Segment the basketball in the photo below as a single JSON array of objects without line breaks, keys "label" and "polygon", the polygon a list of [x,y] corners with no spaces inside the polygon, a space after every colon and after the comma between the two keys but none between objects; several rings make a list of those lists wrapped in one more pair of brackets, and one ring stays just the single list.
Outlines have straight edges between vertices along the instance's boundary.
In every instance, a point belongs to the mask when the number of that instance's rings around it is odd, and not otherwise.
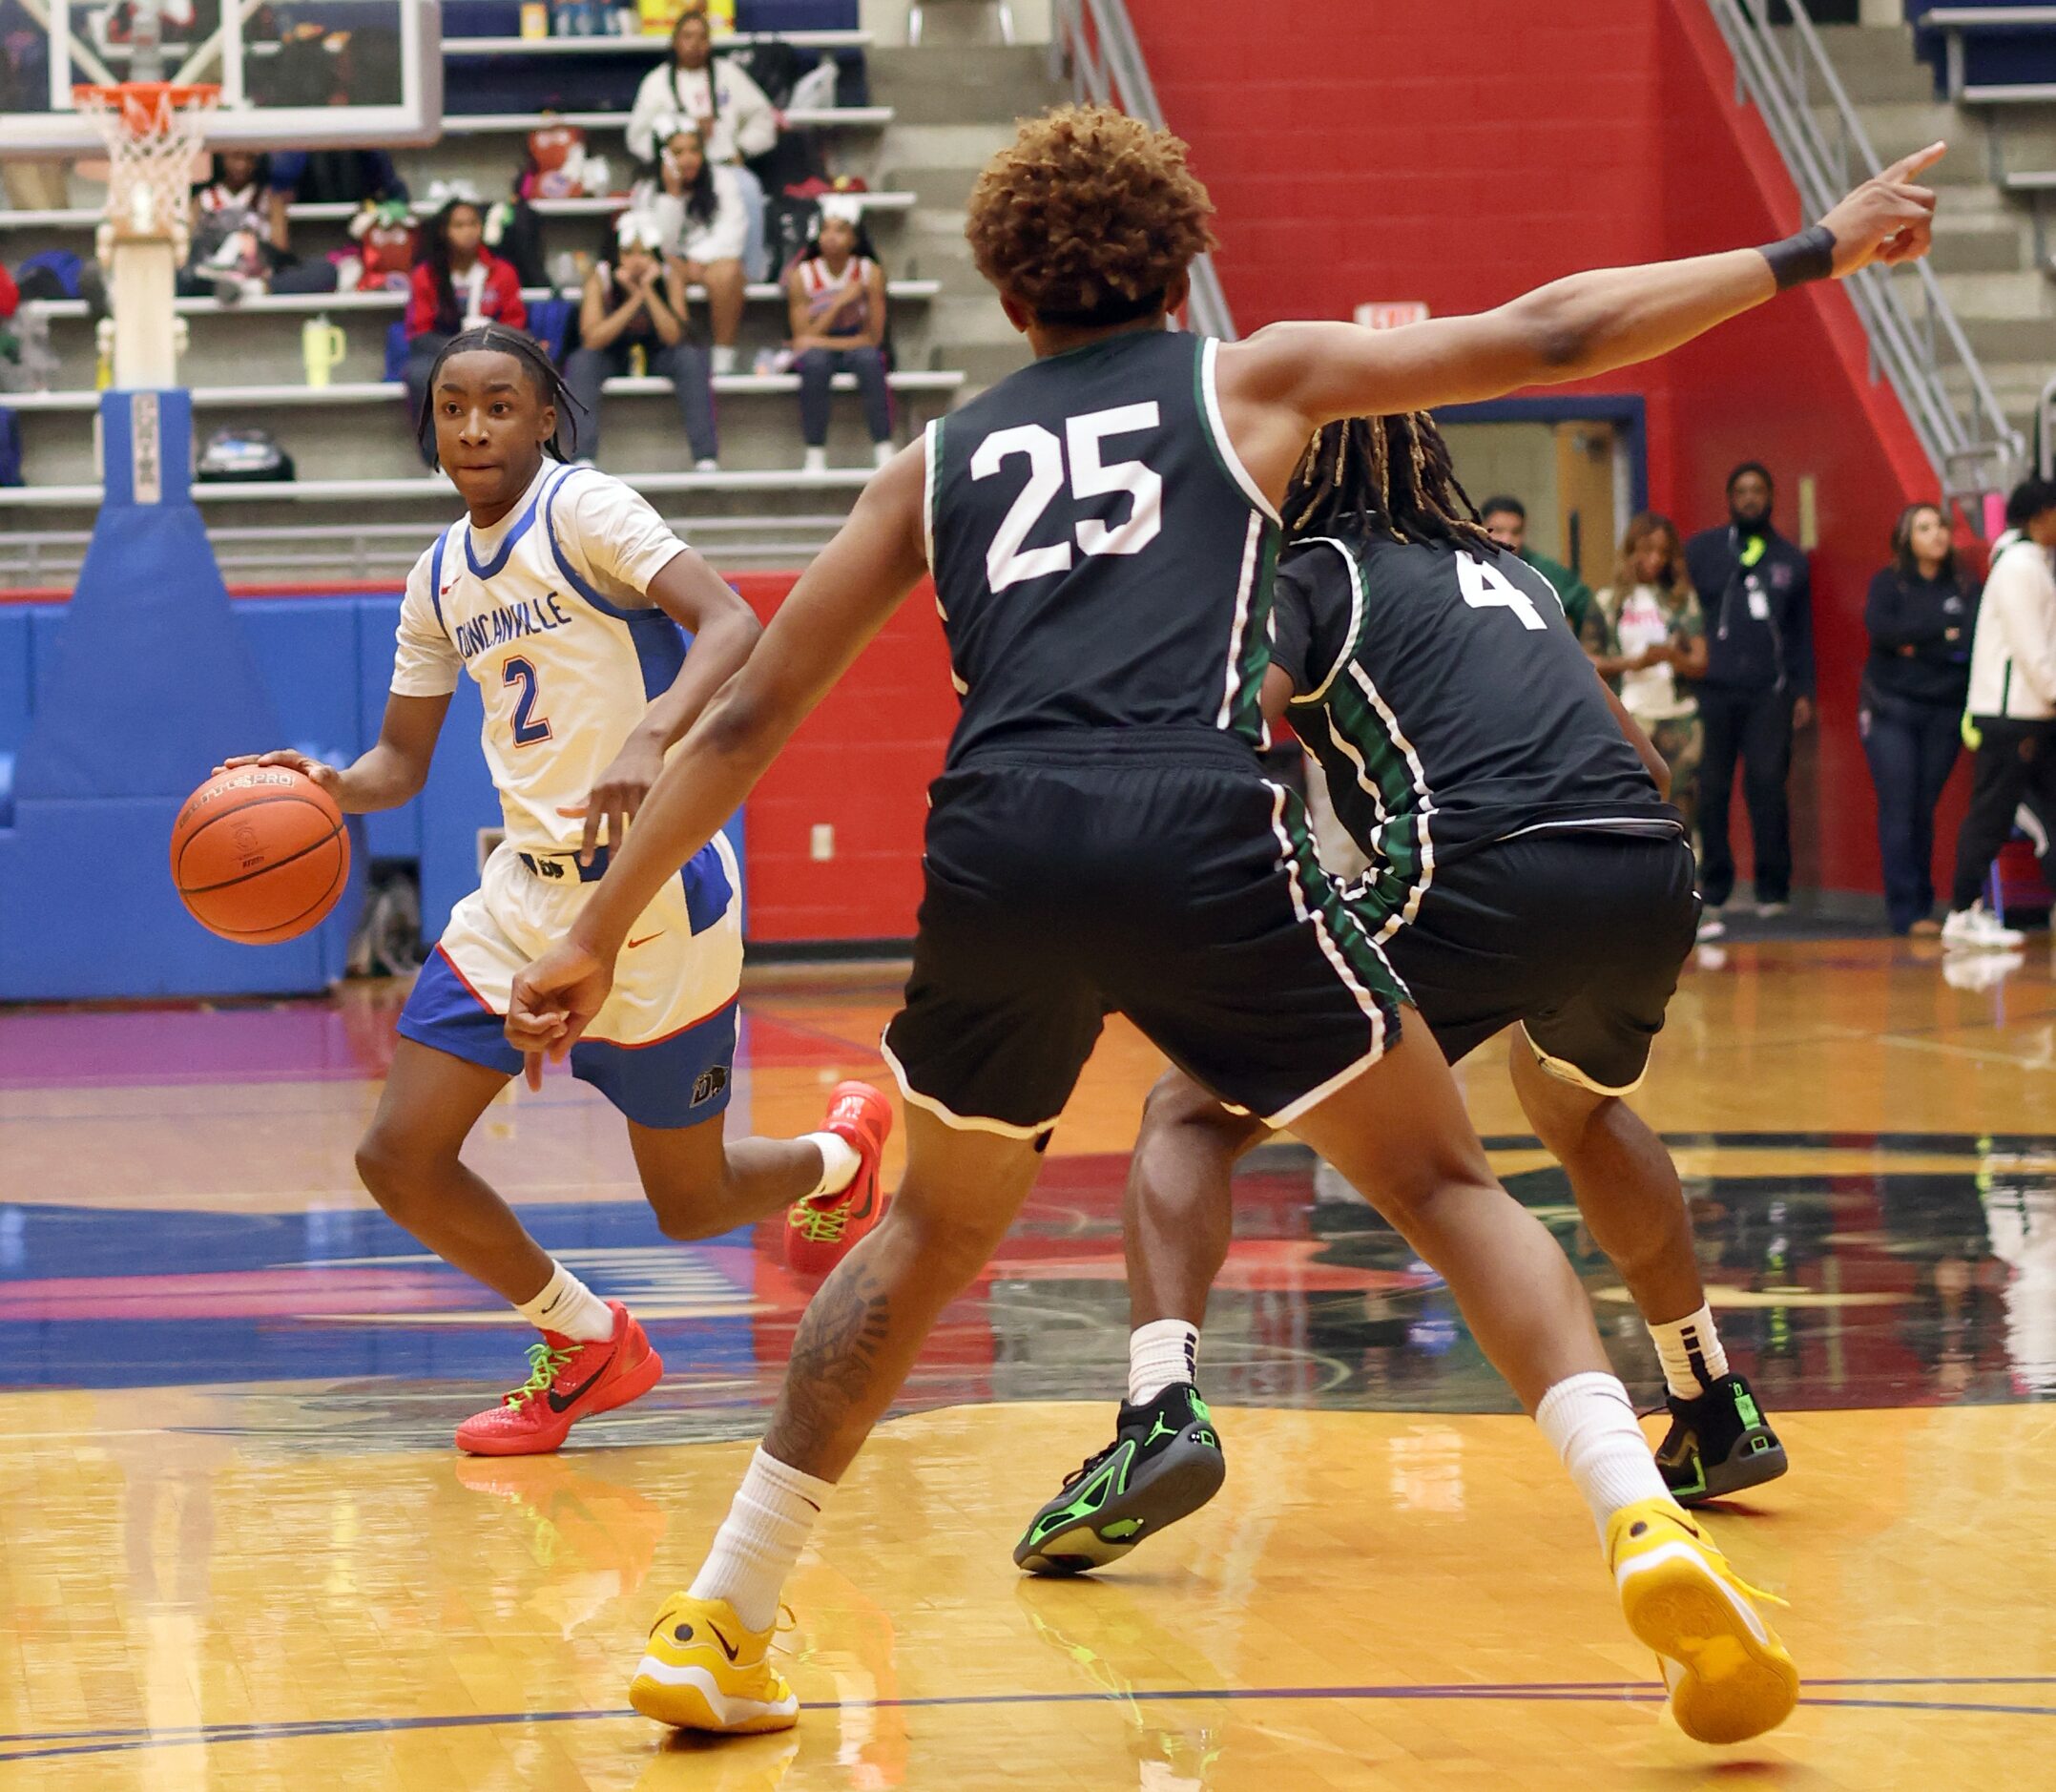
[{"label": "basketball", "polygon": [[253,945],[291,940],[318,925],[332,910],[347,881],[351,850],[343,816],[331,797],[313,781],[291,767],[251,765],[223,772],[201,785],[183,804],[173,826],[170,853],[173,881],[189,912],[205,927],[223,938]]}]

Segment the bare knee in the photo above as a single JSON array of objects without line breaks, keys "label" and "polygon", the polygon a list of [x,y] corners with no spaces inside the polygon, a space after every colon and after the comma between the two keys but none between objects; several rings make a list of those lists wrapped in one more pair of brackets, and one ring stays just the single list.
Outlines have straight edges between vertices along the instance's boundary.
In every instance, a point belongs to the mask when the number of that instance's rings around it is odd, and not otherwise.
[{"label": "bare knee", "polygon": [[361,1180],[385,1215],[406,1227],[435,1181],[430,1152],[407,1140],[398,1130],[375,1120],[355,1150],[355,1164]]},{"label": "bare knee", "polygon": [[1179,1070],[1170,1070],[1161,1076],[1146,1097],[1141,1134],[1143,1147],[1153,1137],[1188,1128],[1214,1136],[1237,1155],[1269,1130],[1255,1116],[1231,1113],[1211,1094]]},{"label": "bare knee", "polygon": [[728,1210],[725,1189],[692,1186],[650,1195],[651,1205],[661,1234],[676,1241],[698,1241],[730,1228],[722,1217]]}]

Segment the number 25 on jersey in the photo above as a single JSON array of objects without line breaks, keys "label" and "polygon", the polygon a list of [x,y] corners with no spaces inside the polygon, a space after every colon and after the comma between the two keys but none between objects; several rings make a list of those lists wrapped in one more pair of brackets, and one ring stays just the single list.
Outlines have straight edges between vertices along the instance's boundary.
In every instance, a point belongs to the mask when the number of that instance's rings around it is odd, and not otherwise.
[{"label": "number 25 on jersey", "polygon": [[1018,583],[1070,571],[1074,564],[1072,544],[1069,541],[1025,550],[1023,545],[1065,490],[1067,457],[1072,501],[1126,492],[1132,501],[1126,520],[1111,525],[1097,516],[1077,518],[1071,531],[1078,550],[1089,555],[1138,553],[1161,533],[1162,478],[1139,460],[1103,460],[1105,438],[1159,427],[1160,408],[1154,401],[1111,408],[1067,419],[1064,439],[1039,424],[1021,425],[996,431],[982,441],[969,461],[972,479],[982,481],[999,474],[1006,461],[1019,456],[1028,462],[1028,480],[1007,514],[986,555],[989,588],[994,594]]}]

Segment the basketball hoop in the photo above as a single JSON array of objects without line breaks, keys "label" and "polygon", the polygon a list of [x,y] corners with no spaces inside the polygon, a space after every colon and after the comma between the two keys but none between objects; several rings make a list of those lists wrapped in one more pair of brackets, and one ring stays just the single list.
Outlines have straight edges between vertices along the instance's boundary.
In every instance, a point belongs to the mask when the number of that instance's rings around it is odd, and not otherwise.
[{"label": "basketball hoop", "polygon": [[220,89],[213,84],[134,82],[104,86],[79,86],[73,89],[75,109],[93,118],[107,143],[111,167],[106,226],[113,241],[171,240],[177,260],[185,255],[193,162],[203,145],[206,122],[218,101]]},{"label": "basketball hoop", "polygon": [[113,316],[101,324],[101,345],[116,385],[126,388],[175,386],[184,321],[176,316],[176,280],[189,250],[189,195],[195,164],[221,90],[213,84],[181,84],[157,81],[73,88],[75,110],[91,117],[107,144],[110,167],[106,215],[94,238],[97,257],[108,269]]}]

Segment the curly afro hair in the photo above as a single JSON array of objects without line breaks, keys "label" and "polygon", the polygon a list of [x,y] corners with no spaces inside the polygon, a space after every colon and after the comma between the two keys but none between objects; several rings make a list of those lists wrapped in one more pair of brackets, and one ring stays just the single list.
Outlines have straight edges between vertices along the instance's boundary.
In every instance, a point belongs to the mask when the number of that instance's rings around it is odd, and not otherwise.
[{"label": "curly afro hair", "polygon": [[986,165],[971,196],[966,233],[982,275],[1046,323],[1108,323],[1144,317],[1162,306],[1164,291],[1196,256],[1216,246],[1209,222],[1215,211],[1206,190],[1186,166],[1187,145],[1178,137],[1107,107],[1068,105],[1021,122],[1016,140]]}]

